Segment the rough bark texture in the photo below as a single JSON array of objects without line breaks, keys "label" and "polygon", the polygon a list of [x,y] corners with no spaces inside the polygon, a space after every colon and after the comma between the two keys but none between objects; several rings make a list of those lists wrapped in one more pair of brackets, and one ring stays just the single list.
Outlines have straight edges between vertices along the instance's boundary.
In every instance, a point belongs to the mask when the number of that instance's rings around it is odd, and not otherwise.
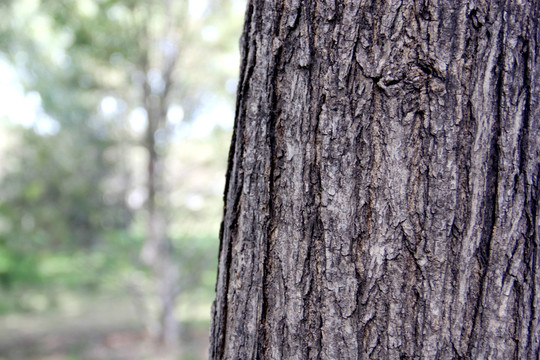
[{"label": "rough bark texture", "polygon": [[216,299],[213,310],[210,359],[538,359],[540,346],[539,183],[540,161],[540,82],[539,35],[540,2],[528,1],[417,1],[250,0],[242,41],[242,60],[236,120],[226,186]]}]

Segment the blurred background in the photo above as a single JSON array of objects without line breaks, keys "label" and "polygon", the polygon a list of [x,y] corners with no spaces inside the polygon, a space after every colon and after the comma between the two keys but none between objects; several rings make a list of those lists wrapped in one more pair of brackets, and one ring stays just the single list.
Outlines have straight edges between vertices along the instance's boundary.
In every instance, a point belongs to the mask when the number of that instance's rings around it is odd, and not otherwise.
[{"label": "blurred background", "polygon": [[239,63],[238,46],[246,0],[0,0],[0,359],[207,359],[208,331],[216,277],[219,226],[222,213],[222,197],[229,141],[231,137]]}]

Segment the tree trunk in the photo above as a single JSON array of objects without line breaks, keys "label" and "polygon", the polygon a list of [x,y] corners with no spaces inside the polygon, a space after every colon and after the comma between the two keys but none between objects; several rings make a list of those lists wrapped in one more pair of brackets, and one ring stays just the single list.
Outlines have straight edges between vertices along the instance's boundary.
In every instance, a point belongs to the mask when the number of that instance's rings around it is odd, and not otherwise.
[{"label": "tree trunk", "polygon": [[[173,14],[170,0],[163,0],[166,16],[162,33],[157,39],[151,38],[147,23],[142,33],[149,38],[142,37],[145,48],[140,66],[145,78],[143,85],[143,102],[148,118],[148,122],[144,144],[148,155],[147,170],[147,189],[148,195],[146,203],[147,216],[146,227],[146,237],[141,252],[141,260],[151,269],[158,305],[158,312],[156,322],[157,328],[154,335],[162,343],[171,348],[178,347],[180,338],[180,327],[175,315],[177,300],[180,291],[178,265],[175,260],[173,246],[167,234],[168,223],[167,216],[167,207],[159,197],[164,197],[163,180],[164,166],[163,155],[157,152],[156,134],[160,131],[165,131],[170,92],[173,86],[173,74],[179,54],[176,49],[168,53],[152,53],[152,42],[166,41],[174,38],[173,23]],[[153,86],[150,80],[150,71],[158,69],[163,81],[163,88]]]},{"label": "tree trunk", "polygon": [[213,310],[210,358],[222,359],[538,359],[540,346],[539,310],[540,306],[539,231],[540,114],[539,1],[367,1],[299,0],[277,1],[251,0],[248,6],[242,42],[242,60],[235,127],[227,177],[216,299]]}]

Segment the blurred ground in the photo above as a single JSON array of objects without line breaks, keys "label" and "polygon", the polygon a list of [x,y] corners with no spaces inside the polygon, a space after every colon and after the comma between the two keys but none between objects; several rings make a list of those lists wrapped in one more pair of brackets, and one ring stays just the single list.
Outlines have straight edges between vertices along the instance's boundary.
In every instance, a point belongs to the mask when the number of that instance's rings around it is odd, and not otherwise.
[{"label": "blurred ground", "polygon": [[207,358],[208,336],[208,322],[183,322],[181,347],[174,351],[168,351],[151,340],[144,328],[143,322],[134,305],[128,298],[96,298],[75,312],[56,311],[43,314],[19,314],[0,317],[0,360],[147,360],[191,360]]}]

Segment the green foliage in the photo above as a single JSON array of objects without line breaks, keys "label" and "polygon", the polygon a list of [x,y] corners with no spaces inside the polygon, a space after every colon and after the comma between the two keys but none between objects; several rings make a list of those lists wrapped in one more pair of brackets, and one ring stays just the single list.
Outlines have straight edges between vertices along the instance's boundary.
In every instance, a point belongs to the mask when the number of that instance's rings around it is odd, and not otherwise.
[{"label": "green foliage", "polygon": [[[163,186],[166,190],[157,203],[168,208],[168,233],[180,271],[185,298],[207,303],[213,295],[217,257],[217,237],[222,209],[221,197],[230,130],[217,128],[204,138],[190,137],[189,123],[209,110],[207,104],[232,104],[238,61],[236,48],[244,9],[240,1],[210,1],[206,12],[193,15],[190,7],[196,1],[172,1],[170,9],[161,1],[111,0],[19,0],[0,2],[0,60],[7,59],[39,112],[33,122],[0,113],[0,152],[3,159],[0,169],[0,314],[16,311],[43,311],[57,306],[64,291],[99,292],[124,289],[130,279],[147,276],[147,270],[139,262],[139,252],[144,240],[145,214],[141,203],[128,201],[144,186],[145,156],[141,131],[134,128],[130,119],[134,112],[147,104],[142,103],[145,81],[155,68],[160,69],[168,51],[178,52],[176,68],[172,75],[174,84],[169,97],[170,103],[183,111],[183,121],[164,124],[162,141],[157,143],[167,170]],[[105,110],[105,99],[112,105]]]}]

